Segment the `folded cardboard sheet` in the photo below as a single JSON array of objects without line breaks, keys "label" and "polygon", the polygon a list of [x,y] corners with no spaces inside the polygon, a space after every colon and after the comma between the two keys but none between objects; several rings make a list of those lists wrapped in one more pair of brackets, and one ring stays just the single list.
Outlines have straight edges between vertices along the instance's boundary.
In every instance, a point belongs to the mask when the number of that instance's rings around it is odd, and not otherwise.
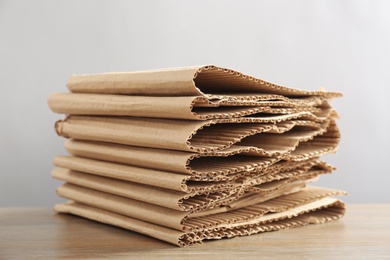
[{"label": "folded cardboard sheet", "polygon": [[318,96],[326,98],[340,97],[342,95],[336,92],[316,91],[309,91],[290,88],[278,85],[229,69],[221,68],[212,65],[210,66],[200,66],[154,70],[133,72],[111,73],[106,73],[91,75],[75,75],[70,78],[67,83],[67,87],[71,92],[76,93],[115,94],[119,94],[149,96],[203,96],[209,99],[216,99],[224,97],[232,99],[241,100],[257,99],[258,94],[279,95],[281,99],[287,97]]},{"label": "folded cardboard sheet", "polygon": [[63,114],[86,115],[107,115],[143,117],[166,118],[196,120],[202,120],[218,118],[226,118],[247,116],[261,113],[268,114],[287,114],[303,112],[311,112],[316,113],[321,112],[321,107],[326,104],[325,98],[317,97],[296,99],[292,98],[286,98],[282,99],[277,96],[257,96],[258,100],[232,100],[226,99],[214,101],[205,99],[204,97],[156,97],[132,96],[79,93],[54,93],[49,98],[49,104],[54,112]]},{"label": "folded cardboard sheet", "polygon": [[56,122],[56,130],[59,135],[66,137],[75,139],[107,142],[146,147],[204,153],[217,151],[229,148],[234,144],[250,146],[257,148],[261,148],[272,143],[279,145],[282,150],[290,151],[296,147],[301,142],[307,141],[326,132],[334,138],[337,144],[338,130],[334,121],[330,119],[320,123],[312,122],[304,120],[292,120],[285,122],[270,124],[236,122],[234,123],[220,123],[213,121],[192,121],[157,119],[129,118],[92,117],[82,116],[69,116],[65,120]]},{"label": "folded cardboard sheet", "polygon": [[339,219],[344,213],[345,206],[342,202],[328,196],[341,194],[343,192],[317,188],[307,188],[289,195],[284,195],[259,203],[237,208],[228,208],[223,212],[191,217],[191,213],[171,210],[155,205],[151,205],[109,194],[69,184],[65,184],[57,189],[58,195],[71,200],[69,204],[60,204],[55,207],[57,211],[75,214],[106,223],[122,227],[158,238],[171,243],[183,246],[199,243],[203,240],[242,235],[280,229],[292,226],[299,226],[311,223],[319,223]]},{"label": "folded cardboard sheet", "polygon": [[58,157],[55,164],[60,167],[53,169],[52,176],[55,178],[82,186],[91,187],[95,189],[154,204],[161,205],[178,210],[188,210],[197,211],[227,204],[254,193],[259,197],[268,197],[275,193],[284,192],[293,187],[302,186],[314,180],[321,174],[330,173],[329,167],[313,163],[283,171],[265,171],[249,174],[227,181],[196,181],[190,180],[188,175],[151,170],[87,159],[67,157]]},{"label": "folded cardboard sheet", "polygon": [[71,93],[60,93],[52,94],[49,98],[49,104],[53,111],[57,113],[80,115],[113,115],[143,117],[201,120],[217,118],[225,118],[240,117],[259,113],[274,114],[286,114],[302,112],[320,112],[322,106],[335,97],[342,96],[338,92],[315,91],[306,91],[279,86],[235,71],[211,66],[201,66],[197,67],[124,73],[111,73],[92,75],[77,75],[70,78],[67,85]]},{"label": "folded cardboard sheet", "polygon": [[[65,142],[65,147],[69,153],[75,156],[135,166],[143,168],[153,169],[190,175],[190,180],[227,180],[236,177],[240,177],[244,174],[264,170],[265,168],[275,170],[293,167],[307,162],[311,162],[317,158],[316,155],[302,153],[299,158],[297,152],[293,152],[296,156],[284,156],[288,159],[283,159],[283,156],[267,157],[250,149],[242,149],[241,152],[233,152],[229,153],[223,152],[215,152],[211,155],[204,153],[199,153],[149,148],[90,141],[84,141],[71,139]],[[326,147],[322,150],[334,151],[337,144],[332,144]],[[314,142],[310,142],[307,146],[313,146]],[[303,161],[302,157],[311,157]]]},{"label": "folded cardboard sheet", "polygon": [[342,195],[346,192],[306,186],[324,174],[329,174],[335,168],[320,159],[321,155],[335,152],[340,139],[340,134],[336,122],[338,115],[330,104],[331,100],[342,95],[336,92],[299,90],[273,84],[232,70],[209,66],[202,66],[149,71],[72,76],[66,84],[71,93],[54,93],[49,98],[49,105],[53,112],[66,114],[66,118],[55,123],[55,132],[68,139],[64,144],[70,156],[55,156],[52,176],[66,183],[57,189],[58,195],[67,199],[68,203],[56,205],[57,212],[69,213],[132,230],[181,246],[197,244],[205,240],[244,235],[334,220],[344,215],[345,204],[330,196]]}]

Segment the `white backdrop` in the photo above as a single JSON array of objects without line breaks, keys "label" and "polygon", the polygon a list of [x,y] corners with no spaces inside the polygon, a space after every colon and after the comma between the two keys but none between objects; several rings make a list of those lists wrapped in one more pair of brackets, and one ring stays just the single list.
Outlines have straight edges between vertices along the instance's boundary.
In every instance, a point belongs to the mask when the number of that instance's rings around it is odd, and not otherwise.
[{"label": "white backdrop", "polygon": [[53,130],[54,121],[63,117],[51,113],[46,102],[49,93],[64,91],[67,78],[73,73],[90,73],[139,70],[205,64],[213,64],[234,69],[278,84],[307,89],[323,87],[328,90],[342,91],[346,97],[332,102],[341,116],[339,123],[342,133],[342,141],[337,155],[327,156],[328,161],[337,166],[338,170],[331,175],[323,176],[317,185],[345,189],[351,194],[344,201],[360,203],[377,203],[390,202],[389,176],[390,118],[389,92],[390,74],[390,1],[314,1],[310,0],[290,1],[139,1],[29,1],[1,0],[0,6],[0,206],[49,206],[62,200],[55,195],[55,188],[61,183],[51,179],[52,157],[58,154],[64,154],[63,139],[57,137]]}]

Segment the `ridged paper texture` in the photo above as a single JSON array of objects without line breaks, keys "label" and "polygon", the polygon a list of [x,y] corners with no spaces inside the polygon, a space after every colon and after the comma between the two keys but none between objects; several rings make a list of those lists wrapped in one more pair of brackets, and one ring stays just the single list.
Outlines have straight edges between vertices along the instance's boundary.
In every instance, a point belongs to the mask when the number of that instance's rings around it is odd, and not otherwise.
[{"label": "ridged paper texture", "polygon": [[233,237],[333,221],[343,217],[346,205],[332,196],[345,195],[344,191],[309,186],[324,174],[329,174],[336,168],[321,160],[322,155],[336,152],[341,137],[337,124],[338,114],[331,104],[332,99],[342,97],[341,93],[322,90],[311,91],[285,87],[232,70],[210,65],[145,71],[71,76],[66,84],[71,93],[54,93],[48,98],[49,107],[56,113],[65,114],[65,118],[54,123],[58,135],[66,138],[65,147],[69,155],[55,156],[52,177],[65,182],[57,190],[57,194],[69,201],[55,206],[57,212],[68,213],[131,230],[180,246],[196,245],[208,240]]}]

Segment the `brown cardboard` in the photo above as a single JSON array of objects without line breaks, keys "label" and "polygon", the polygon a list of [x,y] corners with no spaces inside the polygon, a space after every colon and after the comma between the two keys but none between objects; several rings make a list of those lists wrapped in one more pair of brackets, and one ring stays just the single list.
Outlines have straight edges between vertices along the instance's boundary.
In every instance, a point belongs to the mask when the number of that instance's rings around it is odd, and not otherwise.
[{"label": "brown cardboard", "polygon": [[64,120],[57,121],[54,128],[58,134],[70,139],[64,144],[71,156],[57,156],[54,161],[56,167],[52,172],[52,176],[65,182],[56,192],[70,202],[55,206],[57,212],[70,213],[135,231],[181,246],[198,244],[205,240],[244,235],[330,221],[340,218],[344,213],[345,204],[331,197],[345,192],[306,186],[323,174],[329,173],[335,168],[320,160],[321,155],[336,151],[340,136],[335,120],[339,117],[329,103],[333,98],[340,97],[340,93],[323,91],[308,91],[284,87],[228,69],[211,66],[198,66],[148,71],[72,76],[68,81],[67,86],[71,93],[57,93],[50,96],[48,102],[53,112],[67,114]]},{"label": "brown cardboard", "polygon": [[[99,141],[144,147],[148,147],[173,150],[190,151],[194,151],[200,153],[208,153],[228,148],[237,143],[246,139],[250,142],[262,137],[264,132],[282,134],[284,135],[267,135],[266,139],[271,143],[281,143],[284,148],[284,142],[288,144],[288,150],[294,149],[300,142],[307,141],[318,135],[324,134],[329,126],[337,132],[334,120],[326,120],[318,124],[310,123],[305,120],[291,120],[287,122],[283,121],[276,124],[238,123],[239,122],[229,123],[221,122],[216,120],[204,121],[193,121],[158,119],[129,118],[92,117],[80,116],[70,116],[65,120],[56,123],[56,132],[64,137],[82,140]],[[284,151],[276,151],[275,152],[283,153]],[[300,131],[288,131],[296,129]],[[222,133],[221,129],[225,128]],[[257,147],[261,148],[263,145]]]},{"label": "brown cardboard", "polygon": [[70,201],[71,202],[55,205],[55,211],[62,213],[68,213],[76,215],[107,224],[116,226],[150,236],[181,247],[199,244],[204,240],[215,239],[219,239],[225,237],[231,237],[254,234],[263,232],[272,231],[308,225],[309,224],[318,224],[336,220],[340,218],[344,215],[345,205],[341,202],[337,200],[328,200],[324,199],[315,203],[293,209],[291,213],[287,211],[284,215],[276,213],[277,217],[274,221],[251,225],[249,230],[245,224],[240,227],[221,229],[217,229],[212,231],[202,232],[182,232],[125,216],[78,203]]},{"label": "brown cardboard", "polygon": [[180,246],[188,246],[196,243],[190,237],[194,234],[189,234],[187,235],[183,232],[161,226],[133,218],[128,217],[118,214],[92,207],[70,201],[68,203],[60,204],[55,205],[54,209],[58,212],[63,213],[69,213],[100,222],[116,226],[134,231],[143,234]]},{"label": "brown cardboard", "polygon": [[49,96],[48,103],[53,112],[62,114],[83,115],[104,115],[146,117],[199,120],[203,120],[217,118],[225,118],[238,117],[246,115],[253,115],[258,113],[279,114],[288,114],[302,112],[321,112],[321,106],[325,100],[320,97],[286,98],[283,100],[267,100],[262,99],[257,101],[249,100],[232,101],[227,99],[217,100],[209,100],[202,97],[182,96],[184,97],[163,97],[112,95],[80,93],[54,93]]},{"label": "brown cardboard", "polygon": [[77,157],[61,156],[55,158],[54,164],[59,167],[75,171],[106,177],[167,189],[189,193],[196,193],[210,191],[217,191],[227,190],[258,185],[262,183],[284,179],[302,179],[302,176],[309,176],[316,177],[318,174],[331,173],[332,167],[316,160],[309,160],[298,163],[293,163],[283,162],[282,165],[278,164],[267,167],[260,171],[248,171],[241,174],[227,174],[225,179],[218,180],[214,178],[210,178],[204,177],[200,180],[193,178],[189,175],[185,175],[172,172],[156,170],[112,163]]},{"label": "brown cardboard", "polygon": [[281,212],[288,208],[295,207],[327,197],[344,194],[340,191],[311,187],[304,189],[287,196],[287,195],[271,198],[260,203],[257,201],[240,208],[234,207],[232,208],[226,207],[224,212],[206,211],[202,214],[190,212],[186,212],[178,211],[156,205],[142,202],[131,199],[102,192],[72,184],[67,183],[57,188],[57,193],[62,197],[90,206],[96,207],[116,213],[175,229],[182,231],[190,231],[215,228],[224,224],[242,222],[243,220],[247,221],[258,217],[270,212]]},{"label": "brown cardboard", "polygon": [[57,168],[52,171],[52,176],[57,179],[76,184],[80,186],[87,187],[97,190],[118,195],[153,204],[158,205],[177,210],[184,210],[183,206],[178,203],[183,200],[187,195],[187,193],[173,190],[157,188],[156,187],[118,180],[118,179],[102,177],[75,171],[70,171],[64,168]]},{"label": "brown cardboard", "polygon": [[[258,232],[268,230],[275,230],[289,226],[293,223],[298,226],[303,224],[299,217],[307,214],[311,219],[305,223],[319,223],[340,218],[344,212],[344,206],[340,201],[327,197],[343,193],[338,191],[309,188],[293,194],[272,199],[265,202],[222,213],[190,218],[179,212],[175,212],[156,206],[142,204],[142,210],[131,210],[131,208],[140,205],[135,201],[67,184],[58,189],[58,193],[65,198],[76,199],[75,202],[57,205],[55,209],[59,212],[70,213],[96,220],[101,222],[126,228],[181,246],[190,245],[194,242],[200,242],[205,239],[209,239],[227,236],[226,231],[233,236],[241,234],[249,226]],[[284,226],[287,219],[293,220],[288,225]],[[169,217],[165,219],[164,213],[168,213]],[[329,209],[322,214],[321,209]],[[151,221],[151,223],[145,222],[145,219]]]},{"label": "brown cardboard", "polygon": [[107,73],[91,75],[74,75],[68,79],[67,86],[71,92],[80,93],[113,94],[120,94],[150,96],[204,96],[208,98],[228,98],[245,99],[261,94],[266,94],[281,95],[289,97],[300,96],[320,96],[328,98],[337,97],[341,96],[341,93],[333,92],[327,92],[322,90],[314,91],[299,90],[278,85],[229,69],[208,65],[210,66],[200,66],[144,71],[117,73]]},{"label": "brown cardboard", "polygon": [[134,182],[173,190],[182,191],[186,190],[185,182],[190,179],[190,175],[181,174],[172,172],[162,171],[118,164],[84,158],[67,156],[57,156],[54,160],[54,165],[65,168],[97,175]]},{"label": "brown cardboard", "polygon": [[[286,167],[272,167],[262,172],[240,175],[239,179],[233,178],[229,181],[204,181],[189,181],[188,176],[182,174],[183,179],[178,178],[176,182],[169,180],[176,178],[177,173],[162,172],[140,168],[103,162],[80,158],[64,157],[57,157],[55,165],[67,168],[55,168],[52,172],[52,177],[77,185],[146,202],[151,204],[160,205],[177,210],[190,210],[197,211],[227,204],[254,193],[260,198],[272,197],[277,194],[289,192],[297,187],[304,187],[306,183],[312,182],[321,174],[330,173],[331,169],[319,161],[311,161],[305,164],[297,163],[295,168],[291,165]],[[156,180],[163,180],[162,176],[171,182],[170,186],[162,181],[156,182]]]},{"label": "brown cardboard", "polygon": [[[213,177],[217,180],[228,180],[227,175],[242,172],[255,172],[271,166],[276,167],[281,166],[286,167],[294,167],[298,162],[288,162],[284,160],[277,161],[272,159],[252,156],[240,157],[240,160],[234,159],[235,152],[230,155],[215,153],[212,155],[169,150],[139,147],[109,143],[69,139],[65,143],[65,147],[69,153],[75,156],[122,164],[130,165],[139,167],[193,175],[190,178],[194,180],[209,180]],[[302,162],[308,161],[310,163],[317,158],[313,157],[313,159],[303,160],[299,160]],[[196,178],[198,175],[201,179]]]}]

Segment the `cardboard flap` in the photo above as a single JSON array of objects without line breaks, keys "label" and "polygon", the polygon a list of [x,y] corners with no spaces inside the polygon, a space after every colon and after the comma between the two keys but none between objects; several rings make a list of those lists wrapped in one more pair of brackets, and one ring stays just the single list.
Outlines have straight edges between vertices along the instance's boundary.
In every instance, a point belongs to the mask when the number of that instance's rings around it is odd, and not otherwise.
[{"label": "cardboard flap", "polygon": [[[119,198],[95,192],[91,190],[80,189],[74,186],[64,185],[59,192],[67,197],[80,198],[85,204],[73,201],[63,204],[56,205],[55,210],[62,213],[69,213],[88,218],[93,220],[139,232],[176,245],[185,246],[196,244],[208,239],[217,239],[223,237],[233,237],[239,235],[245,235],[305,225],[313,223],[321,223],[338,219],[344,215],[345,205],[337,199],[327,197],[340,192],[311,189],[294,194],[294,199],[288,200],[284,196],[266,202],[231,211],[222,215],[217,214],[193,218],[184,219],[182,223],[185,231],[181,231],[168,227],[127,216],[126,214],[137,215],[144,219],[148,209],[143,213],[126,210],[125,205],[132,205],[132,203]],[[95,204],[100,203],[99,208],[87,204]],[[156,222],[150,215],[148,220]],[[161,212],[153,214],[157,218]],[[182,215],[177,215],[176,219],[180,219]],[[97,195],[97,202],[92,198]],[[115,210],[120,211],[119,215]]]},{"label": "cardboard flap", "polygon": [[[191,211],[199,211],[230,203],[245,197],[250,193],[255,193],[262,198],[276,194],[280,191],[287,192],[296,187],[304,187],[306,183],[312,182],[319,174],[328,173],[333,169],[329,166],[316,160],[300,163],[285,163],[281,165],[272,166],[260,172],[246,173],[232,176],[230,179],[217,181],[212,178],[199,181],[191,180],[188,175],[183,175],[146,169],[76,157],[57,157],[54,162],[59,168],[55,168],[52,173],[52,177],[84,187],[90,187],[97,190],[122,196],[178,210]],[[160,179],[164,176],[169,181],[165,182]]]},{"label": "cardboard flap", "polygon": [[74,75],[68,80],[67,85],[70,91],[77,93],[118,94],[157,96],[194,96],[210,94],[209,98],[219,97],[222,95],[236,93],[274,94],[286,96],[306,96],[313,95],[329,97],[338,97],[342,95],[336,92],[314,91],[299,90],[278,85],[229,69],[209,65],[205,66],[175,68],[145,71],[116,73],[107,73],[91,75]]},{"label": "cardboard flap", "polygon": [[288,114],[302,112],[320,112],[323,99],[319,97],[307,97],[299,99],[285,98],[285,100],[240,100],[240,101],[224,99],[218,100],[210,100],[200,96],[166,97],[140,96],[111,95],[103,94],[75,93],[54,93],[49,96],[48,102],[49,106],[53,112],[62,114],[83,115],[99,115],[126,116],[179,119],[200,120],[239,117],[261,113],[278,114]]},{"label": "cardboard flap", "polygon": [[81,141],[71,139],[66,142],[65,146],[69,153],[75,156],[122,164],[135,166],[150,169],[154,169],[176,173],[190,174],[190,180],[207,181],[216,181],[229,180],[233,178],[238,178],[253,172],[261,172],[267,170],[271,167],[278,167],[282,164],[287,164],[291,169],[298,162],[309,162],[324,153],[333,151],[337,148],[338,139],[334,139],[330,144],[325,134],[315,138],[307,142],[302,143],[290,154],[283,157],[270,158],[258,157],[258,153],[249,148],[241,148],[231,153],[223,152],[217,152],[212,155],[191,153],[158,149],[129,146],[98,142]]},{"label": "cardboard flap", "polygon": [[[228,122],[216,120],[203,121],[194,121],[159,119],[129,118],[93,117],[81,116],[70,116],[64,120],[56,123],[56,129],[58,134],[68,138],[83,140],[98,141],[130,145],[135,146],[203,153],[213,153],[230,147],[234,144],[244,145],[252,142],[256,143],[256,139],[262,138],[257,148],[272,149],[266,147],[263,141],[268,139],[268,143],[273,143],[280,144],[280,149],[274,151],[277,153],[284,153],[288,150],[294,149],[301,142],[309,140],[316,136],[324,133],[330,125],[335,132],[337,129],[333,120],[328,119],[318,123],[307,120],[282,120],[273,124]],[[287,150],[281,147],[285,142],[289,143]],[[279,133],[284,135],[273,135],[272,133]],[[271,133],[268,135],[261,134],[267,132]],[[256,145],[252,145],[255,149]]]}]

